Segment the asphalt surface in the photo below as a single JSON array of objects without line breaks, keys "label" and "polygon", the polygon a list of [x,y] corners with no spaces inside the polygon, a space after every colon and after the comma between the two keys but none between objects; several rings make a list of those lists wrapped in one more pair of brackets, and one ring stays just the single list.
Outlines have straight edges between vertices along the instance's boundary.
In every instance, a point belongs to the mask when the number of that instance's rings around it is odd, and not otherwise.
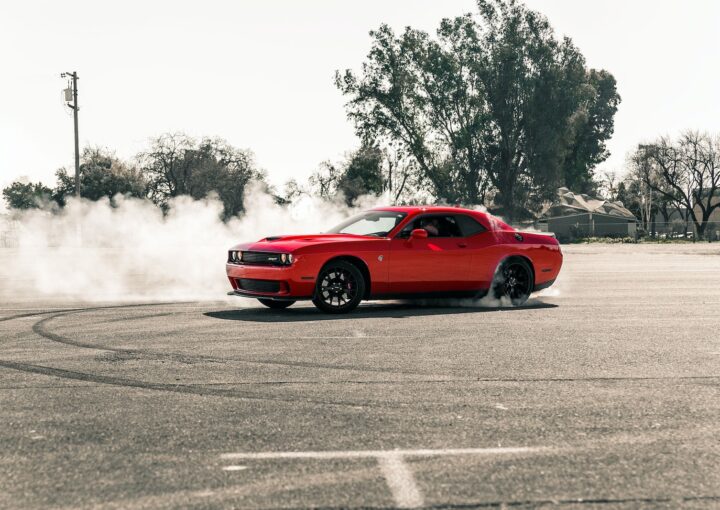
[{"label": "asphalt surface", "polygon": [[720,244],[655,246],[595,245],[565,247],[565,265],[558,285],[516,310],[442,304],[367,303],[348,316],[326,316],[304,303],[281,312],[264,309],[247,300],[210,302],[130,303],[3,302],[0,311],[0,508],[310,508],[423,506],[441,508],[509,507],[616,508],[720,508]]}]

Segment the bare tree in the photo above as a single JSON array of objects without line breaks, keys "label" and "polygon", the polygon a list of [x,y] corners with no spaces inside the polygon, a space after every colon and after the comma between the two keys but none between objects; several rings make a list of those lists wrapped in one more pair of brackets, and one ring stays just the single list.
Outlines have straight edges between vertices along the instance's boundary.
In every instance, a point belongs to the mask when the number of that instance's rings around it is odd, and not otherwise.
[{"label": "bare tree", "polygon": [[331,199],[336,195],[339,182],[344,172],[344,169],[328,160],[321,163],[319,170],[311,175],[308,180],[310,188],[315,195],[327,200]]},{"label": "bare tree", "polygon": [[413,158],[400,149],[399,149],[390,144],[382,149],[383,158],[382,165],[384,180],[383,186],[391,204],[405,203],[414,199],[409,195],[411,188],[417,188],[417,179],[419,171]]},{"label": "bare tree", "polygon": [[597,179],[598,183],[598,191],[603,198],[612,201],[618,200],[618,187],[621,181],[616,171],[610,170],[601,172]]},{"label": "bare tree", "polygon": [[[654,223],[654,217],[656,209],[654,202],[654,194],[651,188],[647,185],[646,178],[648,161],[635,152],[629,159],[630,171],[623,182],[622,192],[619,191],[620,198],[623,202],[625,206],[629,208],[640,218],[642,229],[655,235],[651,228]],[[621,189],[619,184],[618,188]]]},{"label": "bare tree", "polygon": [[637,167],[640,171],[645,185],[652,191],[658,194],[679,209],[684,209],[691,220],[699,237],[704,237],[708,221],[713,211],[720,206],[720,138],[693,131],[689,131],[682,134],[676,142],[664,136],[650,145],[640,145],[634,156]]}]

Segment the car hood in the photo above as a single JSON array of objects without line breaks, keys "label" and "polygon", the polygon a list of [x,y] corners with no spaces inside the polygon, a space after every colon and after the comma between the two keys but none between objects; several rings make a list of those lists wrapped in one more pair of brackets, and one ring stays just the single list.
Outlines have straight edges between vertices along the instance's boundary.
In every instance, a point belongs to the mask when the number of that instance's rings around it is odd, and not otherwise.
[{"label": "car hood", "polygon": [[308,246],[353,242],[374,242],[386,240],[388,238],[379,238],[349,234],[312,234],[308,235],[292,235],[270,236],[253,243],[242,243],[235,246],[232,249],[247,251],[288,252]]}]

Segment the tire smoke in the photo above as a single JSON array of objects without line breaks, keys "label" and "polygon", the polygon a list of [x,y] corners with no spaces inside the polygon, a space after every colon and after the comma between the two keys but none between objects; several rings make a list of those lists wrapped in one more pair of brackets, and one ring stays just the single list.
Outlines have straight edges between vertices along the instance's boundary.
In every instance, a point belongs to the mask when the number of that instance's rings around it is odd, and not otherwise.
[{"label": "tire smoke", "polygon": [[216,199],[194,200],[188,197],[176,197],[165,215],[150,201],[117,196],[114,207],[107,201],[70,200],[62,211],[30,210],[22,212],[11,221],[12,228],[0,253],[0,297],[4,300],[66,300],[89,301],[184,300],[223,300],[230,289],[225,273],[227,250],[237,242],[257,240],[270,235],[322,232],[362,209],[381,205],[378,197],[363,197],[353,209],[343,205],[340,201],[331,203],[306,196],[289,206],[279,206],[271,196],[257,187],[247,191],[245,198],[246,214],[226,222],[221,221],[222,203]]}]

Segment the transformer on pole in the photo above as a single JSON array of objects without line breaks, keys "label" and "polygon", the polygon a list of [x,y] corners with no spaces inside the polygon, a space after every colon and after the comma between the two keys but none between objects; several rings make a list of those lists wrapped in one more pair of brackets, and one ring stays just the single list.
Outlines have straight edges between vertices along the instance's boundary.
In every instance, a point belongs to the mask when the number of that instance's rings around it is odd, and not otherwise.
[{"label": "transformer on pole", "polygon": [[77,81],[79,78],[76,71],[71,73],[62,73],[61,78],[70,77],[71,80],[68,88],[64,89],[64,98],[66,105],[73,110],[74,124],[74,138],[75,160],[75,193],[76,197],[80,198],[80,193],[79,144],[78,119],[78,112],[79,110],[77,96],[78,92],[77,87]]}]

